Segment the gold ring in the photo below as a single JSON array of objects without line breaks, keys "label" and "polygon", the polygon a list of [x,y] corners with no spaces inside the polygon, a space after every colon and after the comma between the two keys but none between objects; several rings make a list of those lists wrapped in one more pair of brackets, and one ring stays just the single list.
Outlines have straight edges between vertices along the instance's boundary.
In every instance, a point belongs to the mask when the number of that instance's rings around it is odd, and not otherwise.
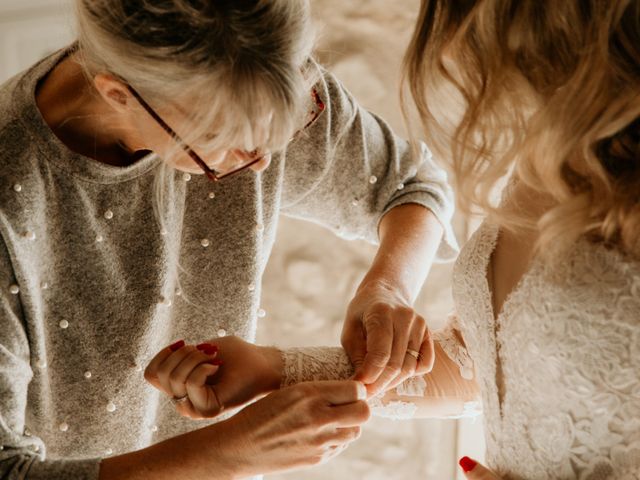
[{"label": "gold ring", "polygon": [[178,404],[182,403],[188,400],[188,394],[185,395],[181,397],[172,397],[171,399],[173,403],[177,405]]},{"label": "gold ring", "polygon": [[420,356],[420,352],[416,351],[412,349],[407,349],[406,353],[412,356],[417,360],[419,360]]}]

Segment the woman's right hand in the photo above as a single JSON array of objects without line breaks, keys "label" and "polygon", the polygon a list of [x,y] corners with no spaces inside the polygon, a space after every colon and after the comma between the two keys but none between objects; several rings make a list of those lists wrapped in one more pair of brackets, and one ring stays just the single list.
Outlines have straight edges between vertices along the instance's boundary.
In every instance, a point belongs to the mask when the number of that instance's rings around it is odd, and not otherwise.
[{"label": "woman's right hand", "polygon": [[239,452],[235,462],[244,465],[251,476],[316,465],[336,456],[360,436],[360,426],[370,418],[370,411],[366,400],[366,388],[361,382],[349,381],[305,382],[277,391],[249,406],[230,419],[230,423],[238,433],[234,436],[233,449]]},{"label": "woman's right hand", "polygon": [[360,426],[370,418],[364,383],[352,381],[327,381],[303,383],[276,391],[248,406],[229,419],[161,442],[142,450],[104,459],[101,464],[100,480],[141,480],[149,478],[160,480],[187,478],[194,480],[232,480],[317,465],[337,455],[360,436]]}]

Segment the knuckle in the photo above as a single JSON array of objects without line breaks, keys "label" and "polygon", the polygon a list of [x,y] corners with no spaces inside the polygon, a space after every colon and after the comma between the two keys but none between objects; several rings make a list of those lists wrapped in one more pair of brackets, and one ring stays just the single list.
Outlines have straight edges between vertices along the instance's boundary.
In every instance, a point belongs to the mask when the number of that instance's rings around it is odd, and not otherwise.
[{"label": "knuckle", "polygon": [[377,351],[372,351],[374,352],[370,352],[367,359],[370,364],[376,367],[384,367],[388,365],[390,358],[390,353]]},{"label": "knuckle", "polygon": [[413,308],[406,306],[400,306],[396,308],[395,313],[400,317],[407,320],[413,320],[416,315],[415,311]]},{"label": "knuckle", "polygon": [[300,398],[306,398],[314,396],[316,393],[316,388],[310,383],[302,383],[293,387],[296,393],[302,397]]},{"label": "knuckle", "polygon": [[144,379],[150,383],[154,383],[157,379],[156,371],[152,371],[148,366],[144,371]]},{"label": "knuckle", "polygon": [[392,307],[387,302],[381,301],[376,301],[371,304],[370,310],[373,311],[381,313],[388,313],[392,311]]},{"label": "knuckle", "polygon": [[192,375],[188,377],[185,383],[185,386],[188,388],[194,388],[192,389],[198,388],[201,386],[197,380],[193,375]]},{"label": "knuckle", "polygon": [[371,312],[366,314],[363,320],[363,324],[367,330],[378,329],[382,329],[387,327],[388,323],[387,314],[390,312],[386,311],[379,311]]},{"label": "knuckle", "polygon": [[392,375],[396,376],[400,373],[402,369],[402,365],[399,361],[393,360],[394,361],[390,361],[386,367],[387,374],[391,376]]},{"label": "knuckle", "polygon": [[303,401],[300,406],[300,419],[303,425],[311,426],[315,427],[324,423],[324,419],[326,415],[322,406],[316,401]]},{"label": "knuckle", "polygon": [[175,370],[169,374],[168,378],[170,382],[171,383],[175,383],[177,384],[182,383],[181,375]]}]

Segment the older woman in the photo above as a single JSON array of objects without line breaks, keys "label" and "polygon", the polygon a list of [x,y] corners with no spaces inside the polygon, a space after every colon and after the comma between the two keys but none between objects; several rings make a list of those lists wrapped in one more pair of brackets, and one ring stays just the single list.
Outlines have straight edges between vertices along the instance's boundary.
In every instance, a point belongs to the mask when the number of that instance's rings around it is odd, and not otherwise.
[{"label": "older woman", "polygon": [[[380,242],[379,252],[348,310],[342,342],[358,369],[357,378],[378,392],[429,369],[433,359],[432,343],[424,321],[410,306],[435,256],[450,258],[456,246],[448,224],[453,207],[445,176],[424,146],[413,150],[380,119],[362,109],[338,81],[309,58],[311,43],[307,2],[286,0],[236,1],[76,0],[79,42],[54,54],[7,82],[0,90],[1,185],[0,192],[0,307],[0,475],[4,478],[109,479],[160,478],[234,478],[311,464],[334,454],[353,439],[369,412],[357,382],[316,383],[284,389],[254,404],[237,416],[196,429],[142,381],[142,369],[155,351],[181,337],[188,342],[228,334],[254,339],[261,277],[274,241],[280,212],[318,222],[346,236]],[[194,360],[216,370],[215,350],[185,346]],[[309,405],[324,405],[313,416]],[[166,351],[180,350],[180,341]]]}]

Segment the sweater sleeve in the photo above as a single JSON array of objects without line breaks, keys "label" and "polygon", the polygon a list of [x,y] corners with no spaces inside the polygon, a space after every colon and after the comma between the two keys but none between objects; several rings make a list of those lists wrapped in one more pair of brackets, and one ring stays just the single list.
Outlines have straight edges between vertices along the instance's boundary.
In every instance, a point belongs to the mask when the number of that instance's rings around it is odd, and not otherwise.
[{"label": "sweater sleeve", "polygon": [[445,234],[438,250],[437,261],[447,261],[455,257],[458,247],[451,225],[454,206],[452,190],[448,184],[446,172],[436,164],[429,149],[421,142],[415,150],[407,141],[396,136],[385,121],[361,107],[347,90],[334,76],[319,67],[321,76],[315,88],[325,106],[324,110],[313,124],[296,137],[285,153],[285,179],[281,210],[284,214],[321,224],[346,239],[363,239],[375,244],[379,243],[378,228],[381,218],[392,209],[403,204],[419,204],[432,211],[443,227]]},{"label": "sweater sleeve", "polygon": [[99,476],[99,459],[73,460],[46,460],[46,446],[40,438],[25,431],[25,423],[29,385],[33,376],[32,362],[27,332],[24,326],[20,301],[20,292],[5,243],[0,236],[0,480],[96,480]]},{"label": "sweater sleeve", "polygon": [[[428,375],[411,377],[395,389],[369,401],[374,415],[396,419],[407,419],[417,417],[440,418],[451,418],[474,417],[481,413],[480,391],[474,377],[474,366],[456,325],[451,323],[444,329],[434,333],[436,358],[433,369]],[[340,347],[305,347],[282,350],[284,369],[282,388],[298,383],[308,381],[349,379],[354,373],[354,369],[345,351]]]}]

